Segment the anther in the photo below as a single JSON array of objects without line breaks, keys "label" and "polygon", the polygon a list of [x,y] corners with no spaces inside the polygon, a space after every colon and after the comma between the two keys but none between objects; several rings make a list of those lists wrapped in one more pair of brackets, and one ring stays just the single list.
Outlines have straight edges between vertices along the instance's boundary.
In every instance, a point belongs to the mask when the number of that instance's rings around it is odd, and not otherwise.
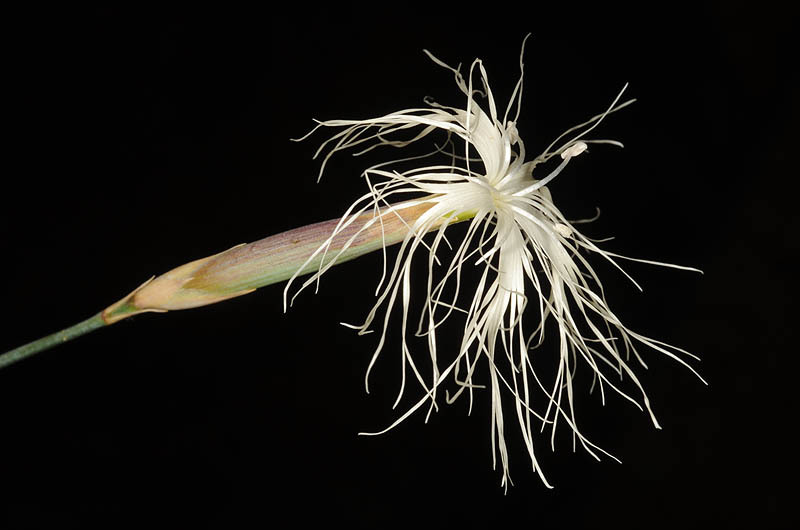
[{"label": "anther", "polygon": [[577,142],[561,153],[561,158],[565,160],[572,157],[577,156],[588,149],[587,143],[580,141]]}]

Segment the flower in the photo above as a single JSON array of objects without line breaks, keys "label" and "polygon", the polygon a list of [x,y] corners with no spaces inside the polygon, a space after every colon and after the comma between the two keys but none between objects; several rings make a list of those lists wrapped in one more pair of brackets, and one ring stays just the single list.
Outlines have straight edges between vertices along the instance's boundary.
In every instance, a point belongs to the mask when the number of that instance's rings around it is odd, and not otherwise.
[{"label": "flower", "polygon": [[[629,365],[630,353],[645,367],[636,345],[645,345],[691,368],[680,354],[697,359],[687,352],[628,329],[608,306],[601,281],[583,254],[595,254],[617,266],[618,255],[602,249],[575,228],[581,221],[568,221],[554,204],[547,185],[593,142],[622,146],[619,142],[585,138],[607,115],[629,105],[633,100],[618,104],[622,91],[607,110],[557,137],[539,156],[526,161],[525,146],[515,127],[520,114],[524,67],[520,53],[520,76],[501,119],[481,59],[473,61],[467,77],[425,51],[432,61],[451,72],[467,103],[463,110],[427,100],[428,107],[402,110],[381,117],[362,120],[319,121],[309,135],[321,128],[345,128],[322,143],[316,155],[326,152],[320,170],[320,178],[330,157],[337,152],[357,148],[357,155],[381,146],[406,147],[439,130],[447,133],[447,143],[427,156],[448,154],[447,163],[402,170],[389,167],[424,158],[418,157],[375,165],[362,173],[370,191],[353,203],[328,239],[309,260],[332,253],[294,295],[316,282],[336,261],[341,250],[331,251],[330,242],[370,210],[374,216],[350,237],[355,242],[360,232],[398,217],[401,208],[425,204],[416,217],[402,220],[409,226],[393,264],[388,270],[384,244],[384,272],[377,289],[377,301],[362,324],[354,327],[361,334],[368,333],[383,307],[380,338],[366,374],[366,387],[369,392],[369,372],[385,345],[392,307],[401,305],[403,375],[395,407],[404,393],[409,369],[424,391],[424,396],[381,433],[386,432],[429,402],[428,415],[439,406],[440,386],[451,374],[458,390],[444,395],[449,404],[466,392],[471,406],[475,389],[486,388],[476,382],[479,364],[488,365],[491,401],[493,466],[499,453],[504,488],[510,482],[505,415],[512,414],[518,423],[533,469],[549,488],[534,452],[534,426],[549,427],[553,449],[557,424],[563,420],[572,430],[574,440],[599,461],[598,452],[615,458],[588,440],[580,430],[573,405],[573,378],[580,363],[590,368],[604,404],[607,388],[647,411],[656,427],[660,428],[640,382]],[[418,369],[408,341],[412,286],[411,277],[412,259],[422,251],[427,251],[428,284],[415,335],[426,338],[433,369],[428,379]],[[549,319],[554,321],[558,342],[558,369],[548,380],[535,370],[533,352],[543,345]],[[455,314],[464,314],[463,337],[454,358],[443,363],[436,331]],[[438,255],[452,224],[469,221],[465,234],[447,259]],[[461,271],[470,264],[479,269],[476,283],[465,286]],[[608,376],[631,380],[640,399],[633,398]],[[533,176],[556,154],[562,161],[541,179]],[[633,260],[687,270],[697,269],[645,260]],[[297,273],[285,288],[285,301],[296,278]],[[455,151],[456,140],[464,141],[464,150]],[[532,315],[535,321],[531,332],[526,319]],[[478,96],[485,98],[486,111],[479,103]],[[474,87],[476,76],[481,81],[480,89]],[[461,304],[463,290],[468,302]],[[411,139],[397,138],[404,133]]]}]

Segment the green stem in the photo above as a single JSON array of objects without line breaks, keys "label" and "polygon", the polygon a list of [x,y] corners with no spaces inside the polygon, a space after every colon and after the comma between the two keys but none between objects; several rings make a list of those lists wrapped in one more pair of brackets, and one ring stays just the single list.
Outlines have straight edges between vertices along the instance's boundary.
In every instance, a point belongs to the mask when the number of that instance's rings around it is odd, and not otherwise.
[{"label": "green stem", "polygon": [[[40,352],[133,315],[150,311],[162,312],[206,305],[249,293],[260,287],[289,279],[305,264],[299,275],[307,274],[322,267],[324,259],[333,260],[339,264],[376,250],[398,243],[407,236],[409,225],[434,204],[410,200],[411,206],[394,205],[390,215],[384,216],[381,223],[374,223],[373,212],[363,214],[339,231],[330,243],[328,253],[320,253],[307,263],[308,259],[331,235],[340,223],[340,218],[303,227],[272,236],[250,244],[237,246],[225,252],[186,264],[147,282],[121,300],[85,321],[0,355],[0,369]],[[446,216],[451,224],[472,218],[476,212],[463,212],[457,217]],[[437,229],[439,225],[434,223],[429,229]]]},{"label": "green stem", "polygon": [[16,362],[90,332],[94,330],[107,325],[101,314],[103,313],[99,313],[77,324],[9,351],[0,355],[0,369],[4,368]]}]

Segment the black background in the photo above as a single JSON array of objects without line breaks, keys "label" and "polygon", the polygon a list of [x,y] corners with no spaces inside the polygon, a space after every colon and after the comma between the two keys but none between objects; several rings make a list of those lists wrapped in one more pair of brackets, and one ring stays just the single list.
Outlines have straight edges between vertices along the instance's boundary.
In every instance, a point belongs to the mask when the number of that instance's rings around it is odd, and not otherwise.
[{"label": "black background", "polygon": [[[577,5],[517,8],[499,1],[496,5],[392,8],[296,7],[260,11],[170,10],[27,11],[7,14],[3,59],[4,173],[0,214],[4,318],[0,346],[3,351],[87,317],[123,296],[151,275],[247,241],[338,215],[365,188],[359,170],[387,157],[386,151],[361,159],[335,158],[320,185],[312,155],[322,135],[300,144],[288,141],[308,131],[312,118],[364,118],[419,105],[425,95],[456,106],[462,102],[450,75],[426,60],[423,47],[450,64],[483,58],[497,99],[503,107],[516,80],[520,43],[529,31],[524,102],[518,127],[530,153],[537,153],[562,130],[604,109],[626,81],[638,103],[604,122],[597,136],[622,140],[626,149],[598,146],[574,162],[551,187],[557,203],[570,218],[590,216],[598,205],[604,213],[586,234],[617,237],[605,247],[624,254],[698,266],[705,276],[633,264],[627,268],[646,288],[640,294],[619,275],[599,264],[611,305],[631,328],[699,353],[707,388],[676,363],[648,351],[649,371],[639,370],[664,429],[657,432],[645,416],[617,397],[601,408],[596,396],[581,396],[578,414],[585,434],[624,462],[595,461],[562,438],[553,454],[545,437],[537,441],[538,458],[555,490],[547,490],[532,472],[510,416],[512,487],[505,496],[491,465],[488,395],[478,393],[471,417],[463,400],[434,414],[426,426],[420,413],[383,437],[357,437],[356,432],[382,429],[402,411],[390,409],[400,380],[396,328],[373,374],[373,393],[364,394],[363,375],[376,340],[339,326],[339,321],[358,322],[370,308],[381,262],[378,253],[330,271],[316,296],[308,292],[284,315],[281,284],[224,304],[164,315],[145,315],[94,333],[0,372],[0,520],[4,529],[199,525],[211,528],[268,527],[319,520],[359,527],[462,527],[517,524],[536,527],[786,527],[795,508],[796,324],[791,317],[799,224],[794,196],[797,107],[796,63],[788,45],[798,22],[787,13],[720,2],[682,10],[667,7],[586,9]],[[443,345],[459,339],[455,322],[442,336]]]}]

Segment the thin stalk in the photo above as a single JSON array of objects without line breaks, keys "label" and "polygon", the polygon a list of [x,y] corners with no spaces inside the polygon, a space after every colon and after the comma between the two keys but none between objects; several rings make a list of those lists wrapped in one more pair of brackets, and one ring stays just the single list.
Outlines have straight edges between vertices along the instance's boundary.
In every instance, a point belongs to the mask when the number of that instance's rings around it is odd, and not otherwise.
[{"label": "thin stalk", "polygon": [[4,368],[28,357],[93,331],[109,324],[103,319],[102,312],[97,314],[79,323],[52,334],[19,347],[0,355],[0,369]]},{"label": "thin stalk", "polygon": [[[302,267],[300,274],[312,273],[336,255],[336,265],[403,240],[415,219],[431,207],[432,203],[410,201],[407,206],[402,203],[380,213],[384,218],[382,223],[367,224],[375,218],[373,213],[364,214],[330,241],[327,259],[322,252],[307,264],[308,259],[333,233],[340,221],[336,219],[310,225],[274,235],[252,243],[240,245],[221,253],[190,262],[149,280],[122,299],[85,321],[0,355],[0,369],[77,337],[134,315],[146,312],[161,312],[203,306],[247,294],[261,287],[289,279]],[[468,219],[469,213],[455,222]]]}]

